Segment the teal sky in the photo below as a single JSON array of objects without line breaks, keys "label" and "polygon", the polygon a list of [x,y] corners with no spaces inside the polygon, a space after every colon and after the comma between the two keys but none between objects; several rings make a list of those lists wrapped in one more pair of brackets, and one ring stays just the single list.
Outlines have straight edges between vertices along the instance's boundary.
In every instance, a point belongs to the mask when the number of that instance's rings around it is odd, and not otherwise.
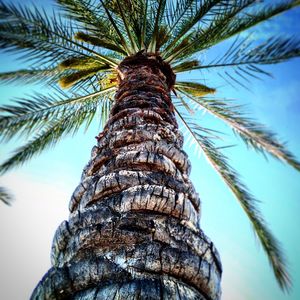
[{"label": "teal sky", "polygon": [[[300,300],[300,215],[300,174],[288,166],[270,157],[266,160],[262,155],[248,149],[222,123],[200,111],[195,114],[200,124],[211,125],[224,132],[224,145],[236,144],[235,147],[224,150],[233,166],[239,173],[255,197],[261,201],[259,205],[266,220],[275,235],[280,241],[289,263],[289,268],[293,281],[293,288],[290,294],[283,294],[278,287],[266,257],[254,235],[248,220],[236,200],[202,155],[195,154],[195,147],[186,142],[185,149],[193,165],[191,178],[202,201],[202,212],[201,227],[215,244],[220,253],[224,270],[222,282],[223,300]],[[68,218],[68,202],[73,191],[79,182],[82,170],[89,159],[92,146],[96,143],[95,137],[100,129],[95,122],[87,132],[80,131],[74,138],[68,137],[54,148],[33,159],[22,167],[10,172],[1,178],[1,184],[9,188],[14,194],[16,199],[11,208],[0,204],[0,235],[1,239],[0,256],[0,299],[26,300],[38,281],[50,267],[50,249],[53,235],[60,222]],[[196,72],[182,75],[182,79],[192,78],[213,87],[219,87],[216,97],[235,99],[240,103],[246,103],[250,115],[276,132],[282,141],[287,141],[288,147],[300,161],[300,103],[299,99],[300,79],[300,58],[264,68],[273,73],[273,78],[262,77],[263,80],[251,80],[251,84],[247,83],[250,92],[238,86],[234,88],[224,82],[215,72],[205,73]],[[252,39],[262,39],[271,35],[300,35],[300,9],[296,9],[253,30]],[[46,88],[37,85],[28,87],[12,84],[8,86],[0,85],[0,104],[9,103],[10,98]],[[22,67],[22,63],[14,56],[0,53],[0,71],[15,70]],[[5,160],[16,146],[21,145],[22,140],[16,139],[0,148],[1,161]],[[206,60],[227,50],[226,43],[200,56],[201,60]],[[41,2],[49,10],[52,1],[46,1],[34,1],[38,6]],[[24,0],[16,2],[30,3]]]}]

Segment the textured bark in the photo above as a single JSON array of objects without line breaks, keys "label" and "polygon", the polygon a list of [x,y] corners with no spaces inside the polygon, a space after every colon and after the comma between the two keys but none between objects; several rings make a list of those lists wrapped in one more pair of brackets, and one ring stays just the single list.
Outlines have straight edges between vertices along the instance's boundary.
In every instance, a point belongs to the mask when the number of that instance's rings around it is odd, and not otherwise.
[{"label": "textured bark", "polygon": [[97,145],[93,148],[90,161],[83,172],[81,182],[73,193],[69,206],[70,212],[69,220],[62,223],[55,234],[51,254],[52,267],[40,282],[32,294],[32,299],[202,299],[220,299],[220,281],[222,270],[218,254],[211,241],[204,235],[199,226],[200,206],[199,198],[188,176],[191,168],[187,155],[182,149],[183,138],[177,127],[170,95],[170,91],[175,78],[171,68],[159,58],[139,55],[125,59],[119,66],[119,86],[109,120],[103,131],[97,138]]}]

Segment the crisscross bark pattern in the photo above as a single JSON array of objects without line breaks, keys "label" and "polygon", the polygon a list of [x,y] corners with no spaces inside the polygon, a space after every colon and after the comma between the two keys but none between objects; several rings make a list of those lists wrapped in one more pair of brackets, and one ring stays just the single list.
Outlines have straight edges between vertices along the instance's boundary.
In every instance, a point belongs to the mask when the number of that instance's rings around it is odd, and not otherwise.
[{"label": "crisscross bark pattern", "polygon": [[203,233],[199,227],[200,201],[189,178],[191,166],[186,154],[182,149],[183,139],[175,119],[170,93],[175,77],[170,67],[155,56],[144,56],[140,54],[124,60],[119,67],[119,86],[109,120],[103,131],[97,138],[98,142],[92,151],[91,159],[84,170],[81,181],[70,200],[70,217],[60,225],[54,238],[51,256],[53,266],[44,277],[33,292],[32,299],[202,299],[220,299],[221,264],[217,252],[212,243]]}]

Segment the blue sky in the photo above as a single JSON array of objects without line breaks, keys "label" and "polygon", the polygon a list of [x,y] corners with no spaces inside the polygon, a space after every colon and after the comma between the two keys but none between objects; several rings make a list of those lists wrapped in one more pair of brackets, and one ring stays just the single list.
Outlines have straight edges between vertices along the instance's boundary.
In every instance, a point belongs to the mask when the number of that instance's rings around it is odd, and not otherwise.
[{"label": "blue sky", "polygon": [[[224,137],[224,143],[238,145],[224,151],[255,197],[261,201],[259,206],[273,232],[280,241],[288,260],[293,281],[293,288],[290,294],[283,294],[278,287],[264,253],[255,238],[249,222],[237,202],[218,176],[207,163],[203,156],[198,157],[193,146],[186,144],[185,148],[193,165],[191,178],[200,196],[202,203],[202,214],[201,225],[206,234],[213,240],[221,255],[224,270],[222,283],[224,300],[260,299],[269,300],[300,300],[300,237],[299,233],[300,223],[299,215],[300,174],[291,168],[269,157],[268,161],[261,155],[247,149],[238,139],[234,139],[229,130],[219,122],[215,122],[216,126],[227,133]],[[82,169],[89,159],[91,147],[95,144],[95,137],[99,130],[95,123],[87,133],[81,132],[73,138],[67,138],[57,146],[34,159],[24,166],[9,173],[1,178],[1,184],[11,189],[16,199],[12,207],[0,206],[0,234],[1,238],[0,259],[0,299],[27,299],[35,285],[50,266],[50,250],[52,238],[59,223],[68,217],[67,205],[71,195],[80,179]],[[263,77],[264,81],[252,80],[250,92],[242,88],[235,89],[223,82],[213,73],[205,73],[184,74],[184,79],[191,78],[205,81],[209,86],[218,87],[217,97],[236,99],[242,103],[247,103],[247,109],[253,117],[277,132],[282,141],[288,141],[288,148],[300,159],[300,138],[299,134],[300,114],[299,89],[300,85],[300,58],[288,62],[265,68],[272,73],[274,78]],[[300,32],[299,24],[300,10],[296,9],[253,31],[253,38],[263,39],[269,35],[295,34]],[[42,87],[38,86],[23,87],[15,84],[7,86],[0,85],[0,104],[8,103],[13,96],[20,96]],[[1,54],[1,72],[20,68],[21,64],[13,55]],[[16,139],[10,143],[2,146],[0,151],[1,159],[8,158],[9,152],[21,142]],[[196,116],[201,124],[211,124],[215,119],[199,111]],[[222,46],[202,56],[209,61],[210,56],[224,51]],[[43,5],[48,8],[50,1],[43,1]],[[35,1],[38,5],[41,1]]]}]

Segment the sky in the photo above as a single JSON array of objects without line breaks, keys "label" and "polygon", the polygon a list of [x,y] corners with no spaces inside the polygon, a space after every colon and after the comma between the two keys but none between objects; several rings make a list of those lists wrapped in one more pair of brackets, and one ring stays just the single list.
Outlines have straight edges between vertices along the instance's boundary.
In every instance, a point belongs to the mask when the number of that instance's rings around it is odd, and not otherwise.
[{"label": "sky", "polygon": [[[248,149],[222,124],[203,112],[197,112],[195,116],[201,124],[216,124],[215,128],[224,131],[224,145],[234,144],[237,146],[223,150],[231,163],[256,198],[260,200],[259,206],[269,226],[281,244],[287,259],[293,282],[292,292],[285,294],[279,289],[268,262],[243,211],[226,186],[202,156],[195,152],[195,146],[185,142],[184,149],[188,154],[192,164],[191,178],[201,199],[202,204],[201,219],[201,227],[215,244],[220,253],[223,266],[222,288],[224,300],[300,300],[300,220],[299,216],[300,174],[288,166],[270,157],[265,158],[260,154]],[[89,159],[92,146],[96,143],[95,137],[99,131],[98,125],[93,123],[88,132],[79,132],[76,136],[67,138],[52,149],[33,159],[23,166],[8,173],[0,179],[0,184],[10,189],[16,198],[11,207],[0,204],[0,299],[24,300],[28,298],[37,283],[50,267],[50,252],[52,239],[56,229],[61,222],[68,218],[68,203],[71,195],[79,182],[82,170]],[[276,132],[282,141],[286,141],[289,148],[300,161],[300,137],[299,133],[300,115],[299,89],[300,84],[300,58],[264,68],[273,73],[273,78],[265,76],[262,80],[251,80],[251,84],[247,83],[250,91],[237,86],[233,87],[221,81],[215,72],[184,74],[181,78],[186,80],[189,78],[219,89],[215,97],[235,99],[240,103],[246,103],[251,116]],[[295,35],[300,32],[299,18],[300,10],[296,9],[254,30],[252,39],[262,39],[272,35]],[[14,84],[0,86],[0,104],[6,104],[14,97],[45,88],[37,85],[26,87]],[[23,65],[15,56],[0,52],[0,72],[19,69]],[[22,140],[16,139],[0,147],[1,161],[5,160],[14,148],[22,144]],[[225,43],[200,58],[208,61],[211,56],[222,53],[227,46]],[[48,10],[52,3],[48,1],[34,1],[38,5],[42,4]],[[28,3],[27,0],[17,2]]]}]

